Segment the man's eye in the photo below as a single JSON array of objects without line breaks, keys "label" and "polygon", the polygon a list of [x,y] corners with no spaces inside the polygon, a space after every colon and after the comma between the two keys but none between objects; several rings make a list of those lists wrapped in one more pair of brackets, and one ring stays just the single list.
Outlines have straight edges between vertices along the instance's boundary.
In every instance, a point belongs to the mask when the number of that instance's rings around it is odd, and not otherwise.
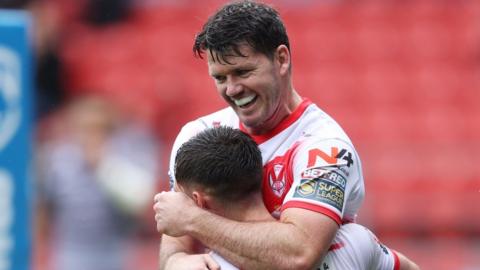
[{"label": "man's eye", "polygon": [[238,76],[244,76],[248,75],[249,71],[250,70],[239,70],[236,72]]},{"label": "man's eye", "polygon": [[221,83],[225,81],[225,77],[223,76],[213,76],[213,78],[214,78],[216,82]]}]

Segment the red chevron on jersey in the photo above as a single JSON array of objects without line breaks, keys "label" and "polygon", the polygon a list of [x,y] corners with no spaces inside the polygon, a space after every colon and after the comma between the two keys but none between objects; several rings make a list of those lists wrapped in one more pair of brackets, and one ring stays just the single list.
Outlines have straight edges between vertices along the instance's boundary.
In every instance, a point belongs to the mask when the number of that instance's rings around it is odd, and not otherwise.
[{"label": "red chevron on jersey", "polygon": [[264,165],[263,190],[262,189],[263,200],[268,210],[272,213],[279,214],[283,201],[292,184],[293,180],[291,170],[290,162],[293,152],[299,144],[297,143],[282,156],[277,156]]}]

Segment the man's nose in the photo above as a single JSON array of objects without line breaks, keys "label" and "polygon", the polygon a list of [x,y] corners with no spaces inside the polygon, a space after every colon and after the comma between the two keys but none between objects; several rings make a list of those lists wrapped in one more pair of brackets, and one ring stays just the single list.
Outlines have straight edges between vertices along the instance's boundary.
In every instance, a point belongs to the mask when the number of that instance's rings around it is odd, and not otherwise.
[{"label": "man's nose", "polygon": [[233,97],[237,95],[243,91],[243,87],[241,84],[234,80],[229,79],[227,82],[226,96]]}]

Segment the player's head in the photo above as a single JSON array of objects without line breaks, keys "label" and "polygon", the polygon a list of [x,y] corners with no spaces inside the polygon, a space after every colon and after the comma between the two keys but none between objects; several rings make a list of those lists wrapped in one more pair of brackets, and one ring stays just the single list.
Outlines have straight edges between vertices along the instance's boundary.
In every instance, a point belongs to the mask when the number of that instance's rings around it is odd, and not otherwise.
[{"label": "player's head", "polygon": [[285,27],[277,11],[271,7],[267,5],[250,1],[239,1],[225,5],[208,19],[204,25],[202,30],[196,37],[193,49],[195,54],[200,57],[206,51],[213,52],[217,61],[229,62],[227,57],[233,54],[243,56],[239,46],[247,43],[255,52],[261,53],[273,59],[275,52],[280,45],[284,45],[290,50],[289,41]]},{"label": "player's head", "polygon": [[206,23],[201,32],[197,35],[194,46],[194,51],[200,58],[205,51],[207,57],[209,72],[214,79],[218,92],[233,109],[249,132],[253,134],[260,134],[268,132],[272,129],[293,110],[296,104],[292,101],[293,93],[293,87],[291,83],[291,68],[289,41],[284,25],[276,11],[267,5],[248,1],[229,3],[215,13]]},{"label": "player's head", "polygon": [[219,127],[205,130],[195,136],[181,146],[178,151],[175,160],[175,176],[178,187],[188,195],[192,195],[192,191],[200,191],[221,203],[234,203],[250,197],[250,196],[259,194],[262,180],[262,157],[257,145],[249,136],[239,130],[233,129],[229,127]]}]

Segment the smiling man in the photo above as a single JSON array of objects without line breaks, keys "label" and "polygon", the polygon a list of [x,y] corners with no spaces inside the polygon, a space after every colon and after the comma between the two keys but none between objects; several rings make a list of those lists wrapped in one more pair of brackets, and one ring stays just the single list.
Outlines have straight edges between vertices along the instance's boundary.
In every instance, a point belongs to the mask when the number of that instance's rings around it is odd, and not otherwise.
[{"label": "smiling man", "polygon": [[276,11],[268,5],[247,1],[226,4],[210,18],[195,39],[194,50],[199,57],[206,56],[209,73],[214,80],[218,92],[230,106],[186,124],[178,135],[172,151],[170,170],[172,188],[175,183],[174,162],[177,151],[181,145],[194,135],[208,128],[222,125],[242,130],[251,136],[259,146],[264,167],[262,189],[263,202],[275,220],[271,220],[253,223],[230,220],[200,208],[192,200],[181,193],[170,192],[157,195],[155,207],[158,232],[163,234],[160,252],[160,269],[204,269],[209,266],[204,255],[194,255],[194,238],[216,251],[228,260],[244,269],[310,269],[325,256],[338,229],[342,224],[354,221],[356,214],[364,199],[364,184],[360,160],[349,138],[336,122],[308,99],[300,96],[293,86],[290,46],[284,25]]}]

